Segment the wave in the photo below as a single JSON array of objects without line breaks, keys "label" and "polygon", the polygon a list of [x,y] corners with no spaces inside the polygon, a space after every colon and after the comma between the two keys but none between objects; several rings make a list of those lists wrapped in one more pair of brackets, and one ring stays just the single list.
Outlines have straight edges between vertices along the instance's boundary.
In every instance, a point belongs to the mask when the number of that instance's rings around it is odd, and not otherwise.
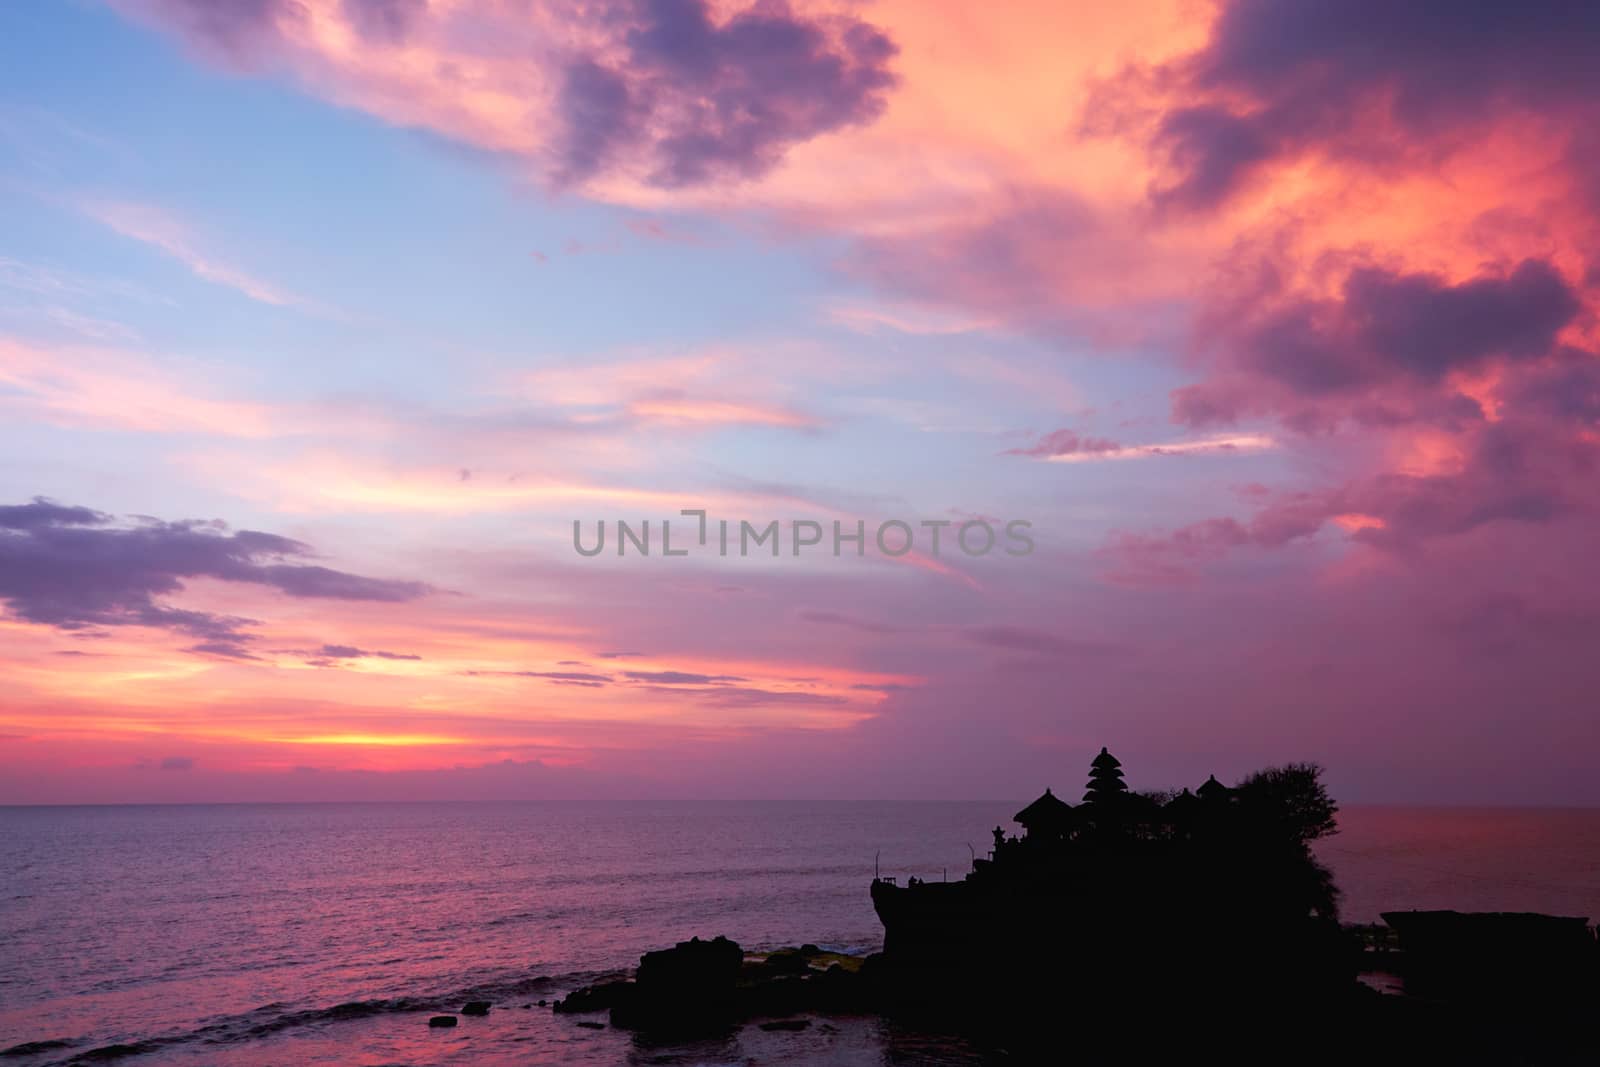
[{"label": "wave", "polygon": [[0,1050],[0,1058],[14,1058],[33,1055],[50,1051],[57,1051],[75,1046],[78,1042],[68,1039],[45,1040],[26,1042]]},{"label": "wave", "polygon": [[[83,1067],[144,1055],[177,1046],[197,1044],[231,1046],[257,1041],[288,1030],[321,1026],[389,1014],[454,1012],[470,1000],[487,1000],[498,1003],[540,994],[552,997],[579,987],[624,976],[623,971],[587,971],[483,981],[434,993],[353,1001],[318,1007],[300,1007],[274,1002],[237,1015],[222,1017],[191,1030],[84,1048],[89,1041],[83,1038],[33,1041],[0,1050],[0,1059],[28,1058],[31,1063],[44,1063],[51,1067]],[[83,1049],[63,1058],[41,1061],[32,1058],[74,1049]]]}]

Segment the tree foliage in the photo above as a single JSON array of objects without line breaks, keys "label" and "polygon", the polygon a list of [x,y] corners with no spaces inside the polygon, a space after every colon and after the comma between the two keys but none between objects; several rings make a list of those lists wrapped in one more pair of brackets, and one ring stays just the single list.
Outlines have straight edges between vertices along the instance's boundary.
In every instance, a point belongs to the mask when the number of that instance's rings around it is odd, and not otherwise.
[{"label": "tree foliage", "polygon": [[1321,780],[1322,768],[1314,763],[1292,763],[1264,769],[1247,777],[1236,786],[1238,803],[1254,818],[1269,826],[1274,831],[1303,845],[1337,832],[1337,806]]}]

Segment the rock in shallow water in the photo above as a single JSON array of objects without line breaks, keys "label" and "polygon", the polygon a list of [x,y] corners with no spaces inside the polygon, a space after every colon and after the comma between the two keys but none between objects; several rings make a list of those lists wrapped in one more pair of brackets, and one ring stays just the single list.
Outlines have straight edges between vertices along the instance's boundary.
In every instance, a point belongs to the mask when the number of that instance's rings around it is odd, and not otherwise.
[{"label": "rock in shallow water", "polygon": [[759,1028],[764,1031],[772,1032],[781,1031],[799,1031],[807,1029],[811,1024],[810,1019],[790,1019],[788,1020],[776,1020],[760,1023]]},{"label": "rock in shallow water", "polygon": [[804,974],[810,970],[809,958],[801,951],[786,949],[770,953],[765,962],[766,969],[775,974]]},{"label": "rock in shallow water", "polygon": [[486,1001],[472,1001],[466,1003],[460,1013],[467,1016],[483,1016],[487,1015],[492,1005],[492,1002]]},{"label": "rock in shallow water", "polygon": [[430,1017],[428,1025],[435,1028],[446,1027],[455,1027],[458,1023],[457,1017],[453,1015],[439,1015]]},{"label": "rock in shallow water", "polygon": [[565,1014],[580,1013],[609,1010],[621,1000],[626,998],[634,987],[634,983],[627,981],[615,981],[583,987],[569,994],[563,999],[557,1000],[553,1006],[555,1012]]},{"label": "rock in shallow water", "polygon": [[644,954],[635,981],[618,990],[611,1007],[611,1021],[616,1027],[685,1033],[723,1026],[733,1015],[733,998],[745,955],[738,944],[722,936],[706,942],[696,937],[678,944],[673,948]]}]

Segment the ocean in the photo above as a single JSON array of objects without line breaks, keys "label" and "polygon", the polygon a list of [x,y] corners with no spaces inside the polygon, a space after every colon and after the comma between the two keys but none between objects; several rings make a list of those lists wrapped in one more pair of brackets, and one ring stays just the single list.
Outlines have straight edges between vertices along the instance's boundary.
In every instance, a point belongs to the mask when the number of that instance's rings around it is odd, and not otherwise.
[{"label": "ocean", "polygon": [[[1003,803],[540,803],[145,806],[0,808],[0,1048],[6,1064],[788,1064],[981,1063],[982,1054],[954,1037],[911,1032],[878,1019],[820,1019],[800,1033],[764,1031],[753,1023],[724,1038],[689,1046],[654,1047],[616,1030],[585,1029],[537,1004],[635,965],[639,954],[689,937],[724,934],[755,950],[807,942],[859,954],[879,948],[882,933],[867,895],[872,873],[958,879],[1019,805]],[[1376,921],[1381,910],[1444,907],[1600,916],[1600,809],[1444,809],[1353,807],[1341,813],[1341,833],[1318,846],[1343,888],[1346,921]],[[429,1030],[428,1014],[457,1010],[468,999],[492,1000],[494,1009],[451,1030]]]}]

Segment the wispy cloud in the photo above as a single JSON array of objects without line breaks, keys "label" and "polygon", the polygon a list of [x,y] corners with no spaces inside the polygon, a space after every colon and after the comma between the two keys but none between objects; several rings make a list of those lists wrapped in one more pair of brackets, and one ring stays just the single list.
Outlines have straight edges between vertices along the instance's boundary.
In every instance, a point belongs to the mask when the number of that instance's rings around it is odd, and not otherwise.
[{"label": "wispy cloud", "polygon": [[1031,445],[1006,450],[1002,455],[1015,455],[1053,463],[1074,463],[1145,458],[1174,455],[1250,453],[1276,449],[1279,443],[1267,434],[1237,434],[1168,442],[1126,445],[1106,439],[1082,436],[1070,430],[1059,430],[1042,436]]},{"label": "wispy cloud", "polygon": [[261,404],[205,396],[185,388],[186,383],[148,359],[118,350],[83,346],[43,348],[0,338],[0,384],[7,394],[0,398],[0,409],[63,426],[170,433],[194,432],[235,437],[265,437],[281,430],[286,414]]},{"label": "wispy cloud", "polygon": [[625,359],[607,363],[550,367],[528,374],[522,386],[528,398],[540,404],[572,410],[577,418],[623,418],[635,421],[706,427],[745,425],[807,430],[821,426],[822,419],[787,402],[783,382],[762,378],[757,372],[768,361],[736,351],[711,351],[682,356]]},{"label": "wispy cloud", "polygon": [[1171,455],[1245,453],[1273,450],[1278,447],[1277,441],[1267,434],[1239,434],[1201,439],[1125,446],[1106,453],[1081,453],[1046,457],[1049,462],[1080,462],[1101,459],[1132,459]]},{"label": "wispy cloud", "polygon": [[122,201],[101,201],[89,200],[80,205],[84,213],[123,236],[152,246],[181,262],[198,277],[235,290],[256,301],[274,306],[310,308],[311,302],[220,259],[202,245],[206,243],[193,232],[190,226],[164,210],[153,205]]},{"label": "wispy cloud", "polygon": [[895,302],[837,304],[827,309],[827,317],[836,324],[857,332],[872,334],[886,330],[913,335],[933,336],[954,335],[991,329],[1000,324],[995,319],[954,313],[944,309],[907,305]]},{"label": "wispy cloud", "polygon": [[98,277],[49,265],[0,256],[0,314],[7,319],[26,324],[46,324],[52,332],[64,332],[95,342],[132,342],[138,339],[138,330],[112,317],[107,305],[134,303],[140,305],[171,304],[139,286],[122,280]]}]

